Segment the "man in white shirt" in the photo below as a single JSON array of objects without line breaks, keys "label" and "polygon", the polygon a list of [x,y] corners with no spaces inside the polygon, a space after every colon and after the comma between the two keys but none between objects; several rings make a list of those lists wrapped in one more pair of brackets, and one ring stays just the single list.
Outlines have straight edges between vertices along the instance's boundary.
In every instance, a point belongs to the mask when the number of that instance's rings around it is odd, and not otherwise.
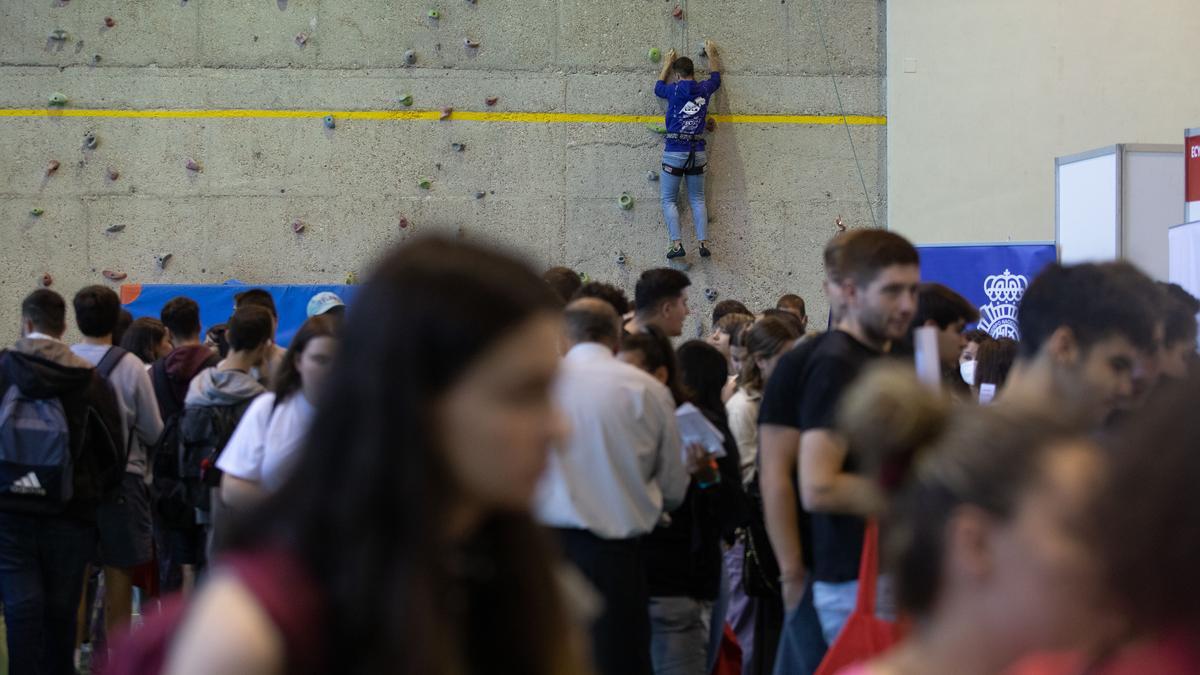
[{"label": "man in white shirt", "polygon": [[100,506],[97,515],[99,529],[100,557],[105,569],[106,606],[106,627],[110,633],[129,623],[132,611],[132,570],[153,559],[153,533],[149,491],[147,486],[149,471],[147,448],[153,447],[164,428],[151,380],[143,362],[136,356],[112,345],[112,336],[120,310],[120,300],[113,290],[105,286],[93,285],[79,290],[73,301],[77,324],[84,337],[82,342],[71,347],[71,352],[93,364],[113,389],[123,420],[122,439],[128,451],[126,470],[119,492]]},{"label": "man in white shirt", "polygon": [[537,510],[540,521],[556,530],[566,555],[588,578],[605,600],[605,610],[593,626],[593,651],[602,675],[641,675],[651,673],[648,597],[638,538],[652,531],[663,514],[683,502],[689,479],[681,453],[674,402],[668,390],[648,374],[615,358],[622,322],[610,304],[592,297],[573,301],[565,311],[566,336],[570,348],[563,361],[555,398],[573,431],[552,456],[538,493]]}]

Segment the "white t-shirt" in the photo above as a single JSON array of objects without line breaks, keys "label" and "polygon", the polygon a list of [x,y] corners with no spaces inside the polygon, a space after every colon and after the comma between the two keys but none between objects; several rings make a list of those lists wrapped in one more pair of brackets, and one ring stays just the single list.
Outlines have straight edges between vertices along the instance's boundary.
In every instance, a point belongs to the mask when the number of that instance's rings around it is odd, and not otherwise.
[{"label": "white t-shirt", "polygon": [[296,392],[275,407],[275,393],[266,393],[259,396],[250,404],[217,462],[217,468],[238,478],[259,483],[267,490],[273,492],[281,486],[306,438],[316,411],[301,392]]}]

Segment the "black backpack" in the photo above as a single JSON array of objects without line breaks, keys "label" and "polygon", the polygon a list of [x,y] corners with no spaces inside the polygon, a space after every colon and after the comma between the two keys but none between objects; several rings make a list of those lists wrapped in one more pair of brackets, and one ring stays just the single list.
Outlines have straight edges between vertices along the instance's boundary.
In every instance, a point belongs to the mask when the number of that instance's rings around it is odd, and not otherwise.
[{"label": "black backpack", "polygon": [[[179,430],[185,402],[178,399],[167,372],[165,359],[160,359],[151,366],[151,379],[163,421],[163,431],[154,446],[150,449],[149,462],[152,469],[156,512],[167,526],[178,528],[187,527],[195,523],[196,490],[189,490],[180,470],[181,443]],[[201,370],[215,365],[220,359],[214,354]]]},{"label": "black backpack", "polygon": [[179,471],[182,480],[192,488],[193,506],[202,511],[210,511],[208,488],[219,487],[222,472],[216,468],[216,463],[246,410],[255,397],[250,397],[236,404],[224,406],[194,406],[185,408],[179,420]]}]

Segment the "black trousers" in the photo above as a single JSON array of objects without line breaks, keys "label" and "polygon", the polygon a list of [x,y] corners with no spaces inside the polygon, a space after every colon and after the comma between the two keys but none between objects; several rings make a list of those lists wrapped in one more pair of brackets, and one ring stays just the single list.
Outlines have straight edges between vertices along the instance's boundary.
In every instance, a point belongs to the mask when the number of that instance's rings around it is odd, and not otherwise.
[{"label": "black trousers", "polygon": [[591,628],[593,655],[599,675],[651,675],[653,671],[650,653],[651,629],[648,608],[649,598],[640,542],[636,539],[605,540],[583,530],[557,529],[556,533],[566,557],[584,574],[604,600],[605,605],[601,614]]}]

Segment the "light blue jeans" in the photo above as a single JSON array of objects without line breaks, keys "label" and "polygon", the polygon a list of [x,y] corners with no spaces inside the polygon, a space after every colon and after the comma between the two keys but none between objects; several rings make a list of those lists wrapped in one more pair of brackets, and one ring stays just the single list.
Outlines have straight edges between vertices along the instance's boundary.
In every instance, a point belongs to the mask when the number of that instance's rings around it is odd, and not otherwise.
[{"label": "light blue jeans", "polygon": [[655,675],[703,675],[707,672],[709,639],[711,627],[713,603],[686,597],[651,597],[649,605],[649,611],[652,629],[651,642],[651,655]]},{"label": "light blue jeans", "polygon": [[[813,583],[813,598],[815,607],[827,645],[832,646],[848,620],[855,607],[858,593],[858,581],[841,583],[817,582]],[[877,580],[875,615],[886,620],[895,620],[896,612],[891,589],[890,577],[882,574]]]},{"label": "light blue jeans", "polygon": [[[708,221],[704,190],[704,174],[677,176],[661,171],[661,197],[664,216],[672,243],[681,240],[678,196],[680,185],[686,177],[688,197],[698,241],[707,241],[706,233]],[[674,167],[684,167],[689,156],[689,152],[664,152],[662,163]],[[706,152],[700,151],[695,153],[695,166],[705,165],[707,161]]]}]

